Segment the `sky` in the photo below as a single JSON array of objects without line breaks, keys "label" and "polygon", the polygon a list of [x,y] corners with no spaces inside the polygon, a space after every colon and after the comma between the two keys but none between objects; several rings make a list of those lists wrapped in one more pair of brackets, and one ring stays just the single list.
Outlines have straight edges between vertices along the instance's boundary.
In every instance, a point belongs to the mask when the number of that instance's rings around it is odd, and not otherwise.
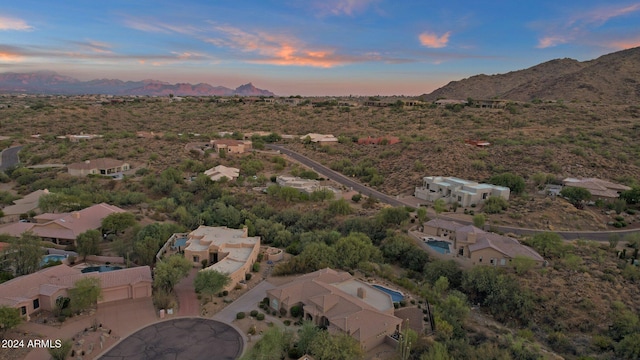
[{"label": "sky", "polygon": [[479,74],[496,74],[523,69],[552,59],[569,58],[586,61],[608,53],[640,46],[640,1],[550,0],[449,0],[445,1],[417,0],[191,0],[172,1],[158,0],[61,1],[39,0],[4,1],[0,9],[0,72],[26,72],[49,70],[82,80],[103,79],[139,80],[151,79],[169,82],[205,83],[233,88],[249,82],[282,96],[365,95],[418,95],[430,92],[450,82]]}]

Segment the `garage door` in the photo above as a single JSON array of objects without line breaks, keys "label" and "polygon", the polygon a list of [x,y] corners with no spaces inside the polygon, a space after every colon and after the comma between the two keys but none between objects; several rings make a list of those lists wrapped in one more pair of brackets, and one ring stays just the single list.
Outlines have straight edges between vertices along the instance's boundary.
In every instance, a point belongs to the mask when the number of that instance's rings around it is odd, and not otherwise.
[{"label": "garage door", "polygon": [[103,290],[103,298],[101,302],[107,302],[127,299],[130,298],[129,293],[129,289],[127,288],[119,288],[117,289],[107,289]]},{"label": "garage door", "polygon": [[134,298],[142,298],[151,296],[150,286],[146,285],[142,286],[139,286],[134,288]]}]

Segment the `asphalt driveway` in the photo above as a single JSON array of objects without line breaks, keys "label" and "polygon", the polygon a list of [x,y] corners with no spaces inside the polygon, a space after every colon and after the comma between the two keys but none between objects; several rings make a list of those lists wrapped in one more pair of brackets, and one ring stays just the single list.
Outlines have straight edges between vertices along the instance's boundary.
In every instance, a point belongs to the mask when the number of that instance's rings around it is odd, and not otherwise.
[{"label": "asphalt driveway", "polygon": [[233,327],[218,321],[200,318],[180,318],[157,323],[144,328],[124,339],[99,359],[106,360],[155,360],[170,359],[175,360],[208,359],[219,360],[236,359],[241,355],[243,348],[243,341],[241,336]]}]

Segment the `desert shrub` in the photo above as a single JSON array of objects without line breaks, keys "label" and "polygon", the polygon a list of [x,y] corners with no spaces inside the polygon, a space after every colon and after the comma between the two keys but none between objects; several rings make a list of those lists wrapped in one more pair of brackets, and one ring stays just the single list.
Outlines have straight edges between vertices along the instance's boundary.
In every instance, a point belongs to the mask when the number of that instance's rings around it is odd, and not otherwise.
[{"label": "desert shrub", "polygon": [[259,322],[260,321],[264,320],[265,316],[266,315],[262,313],[258,313],[256,316],[256,318]]},{"label": "desert shrub", "polygon": [[252,317],[256,317],[258,314],[259,313],[258,310],[253,310],[250,312],[250,316]]},{"label": "desert shrub", "polygon": [[253,272],[259,272],[260,270],[260,264],[256,262],[256,263],[253,264],[252,269]]},{"label": "desert shrub", "polygon": [[236,315],[236,319],[241,320],[239,319],[244,319],[246,315],[244,312],[238,312]]},{"label": "desert shrub", "polygon": [[252,274],[251,273],[247,273],[245,276],[245,280],[247,281],[251,280],[252,276]]}]

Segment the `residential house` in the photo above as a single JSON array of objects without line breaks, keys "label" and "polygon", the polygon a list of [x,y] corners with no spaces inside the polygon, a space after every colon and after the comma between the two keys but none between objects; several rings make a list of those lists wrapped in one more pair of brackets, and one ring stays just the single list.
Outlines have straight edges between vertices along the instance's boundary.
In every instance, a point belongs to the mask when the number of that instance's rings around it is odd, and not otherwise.
[{"label": "residential house", "polygon": [[100,158],[92,160],[87,160],[83,162],[74,163],[67,165],[68,171],[69,174],[75,176],[98,175],[115,175],[131,169],[130,164],[120,160],[109,158]]},{"label": "residential house", "polygon": [[632,189],[630,187],[597,178],[584,178],[580,179],[576,178],[567,178],[563,180],[563,185],[567,187],[576,187],[583,188],[589,191],[594,199],[613,199],[618,198],[621,192]]},{"label": "residential house", "polygon": [[217,139],[215,140],[211,140],[211,143],[214,149],[217,153],[223,152],[239,154],[252,150],[252,142],[247,140],[221,139]]},{"label": "residential house", "polygon": [[39,204],[39,200],[41,196],[49,194],[49,190],[46,189],[42,190],[37,190],[31,193],[26,195],[21,199],[13,201],[14,205],[9,205],[2,209],[3,214],[4,212],[3,222],[19,221],[19,215],[26,214],[31,211],[38,209]]},{"label": "residential house", "polygon": [[452,203],[456,202],[460,205],[464,207],[482,203],[491,196],[497,196],[509,200],[510,189],[506,187],[474,182],[453,177],[447,177],[433,176],[423,178],[423,185],[415,189],[414,196],[420,199],[431,201],[442,199],[447,203]]},{"label": "residential house", "polygon": [[57,244],[67,245],[74,244],[77,236],[89,230],[96,230],[101,228],[102,220],[110,214],[125,212],[124,210],[112,205],[101,203],[81,210],[70,213],[47,213],[35,216],[36,223],[24,222],[13,223],[0,227],[0,232],[15,237],[19,237],[26,232],[30,232],[44,240],[52,241]]},{"label": "residential house", "polygon": [[[204,260],[205,266],[201,271],[215,270],[228,275],[232,280],[225,289],[232,289],[239,283],[245,280],[245,276],[250,272],[253,265],[256,261],[260,248],[260,237],[249,237],[247,228],[241,229],[232,229],[225,227],[217,227],[201,226],[188,234],[184,251],[185,258],[193,262],[195,266],[200,266]],[[183,234],[174,234],[174,237],[183,237]]]},{"label": "residential house", "polygon": [[355,279],[348,273],[327,268],[315,272],[296,277],[292,282],[267,291],[270,309],[289,312],[293,306],[301,306],[304,314],[304,318],[319,326],[327,328],[329,332],[343,332],[348,334],[358,341],[365,352],[385,342],[388,336],[400,331],[403,320],[395,316],[393,303],[390,295],[364,282]]},{"label": "residential house", "polygon": [[300,140],[304,140],[308,138],[309,138],[311,142],[325,145],[338,143],[338,139],[334,136],[330,134],[309,133],[300,137]]},{"label": "residential house", "polygon": [[322,186],[318,180],[305,179],[299,178],[301,177],[283,176],[281,175],[276,177],[276,182],[279,186],[283,186],[290,187],[294,188],[301,192],[309,194],[313,193],[314,191],[327,190],[333,192],[335,197],[341,196],[341,191],[332,187],[328,186]]},{"label": "residential house", "polygon": [[204,172],[205,175],[209,176],[212,181],[217,181],[223,178],[227,178],[229,180],[233,181],[239,177],[239,169],[231,167],[227,167],[222,165],[218,165],[213,168],[209,169]]},{"label": "residential house", "polygon": [[43,269],[35,273],[18,277],[0,284],[0,305],[8,306],[19,309],[21,314],[28,319],[33,313],[42,310],[51,311],[55,309],[57,299],[69,296],[69,289],[73,288],[77,281],[87,277],[98,278],[102,289],[102,296],[97,303],[105,303],[115,301],[148,297],[152,296],[152,281],[151,270],[148,266],[136,267],[107,272],[98,272],[82,273],[80,269],[70,267],[63,264]]},{"label": "residential house", "polygon": [[469,259],[473,265],[481,265],[504,266],[511,264],[512,260],[518,256],[524,257],[534,260],[536,264],[541,265],[545,262],[544,258],[531,248],[521,244],[518,240],[505,236],[494,233],[488,232],[471,225],[465,225],[452,221],[438,219],[434,219],[424,224],[424,232],[431,235],[450,240],[453,244],[453,253],[457,256]]}]

